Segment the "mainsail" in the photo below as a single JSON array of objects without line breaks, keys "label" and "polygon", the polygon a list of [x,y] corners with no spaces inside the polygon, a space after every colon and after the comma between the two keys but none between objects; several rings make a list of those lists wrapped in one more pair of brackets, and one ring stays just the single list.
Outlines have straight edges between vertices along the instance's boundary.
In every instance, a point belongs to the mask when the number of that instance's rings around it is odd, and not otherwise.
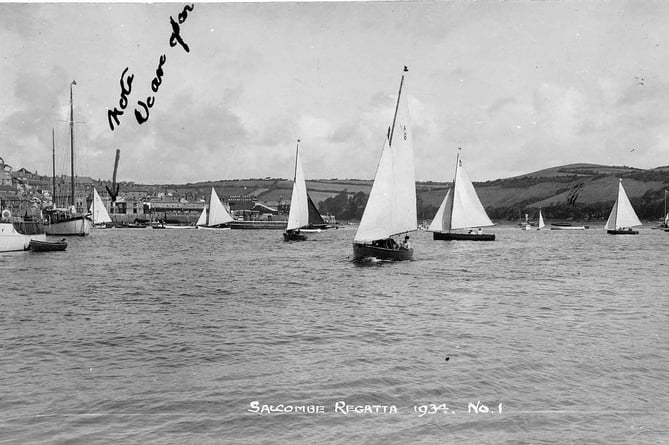
[{"label": "mainsail", "polygon": [[474,227],[484,227],[494,225],[487,215],[483,206],[479,199],[471,181],[463,167],[458,155],[455,173],[455,177],[451,188],[447,193],[438,211],[428,229],[429,231],[438,232]]},{"label": "mainsail", "polygon": [[393,235],[411,231],[417,230],[416,191],[415,187],[414,152],[406,88],[402,89],[406,78],[406,70],[402,78],[395,116],[390,133],[385,141],[368,201],[353,242],[361,243],[388,238]]},{"label": "mainsail", "polygon": [[291,198],[289,215],[286,230],[295,230],[307,226],[309,223],[309,213],[308,198],[305,179],[299,156],[299,139],[296,151],[295,169],[294,180]]},{"label": "mainsail", "polygon": [[209,211],[207,226],[211,227],[233,221],[232,217],[224,206],[221,202],[213,187],[212,187],[210,200]]},{"label": "mainsail", "polygon": [[91,206],[89,210],[92,216],[93,224],[103,224],[112,222],[112,221],[100,196],[95,188],[93,190],[93,200]]},{"label": "mainsail", "polygon": [[618,195],[605,227],[608,230],[619,230],[622,228],[629,228],[642,225],[635,212],[627,196],[622,184],[622,179],[619,179]]}]

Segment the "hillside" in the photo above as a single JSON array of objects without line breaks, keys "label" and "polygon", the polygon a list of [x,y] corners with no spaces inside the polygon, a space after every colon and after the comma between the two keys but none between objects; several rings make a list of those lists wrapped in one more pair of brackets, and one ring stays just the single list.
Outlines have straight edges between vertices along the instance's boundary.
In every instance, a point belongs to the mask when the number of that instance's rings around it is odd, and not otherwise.
[{"label": "hillside", "polygon": [[[669,166],[646,170],[622,166],[610,166],[591,164],[571,164],[546,169],[510,178],[482,182],[474,184],[484,206],[493,220],[515,220],[525,213],[533,214],[541,207],[545,216],[549,218],[600,219],[607,217],[616,195],[618,179],[622,178],[627,193],[640,218],[659,219],[664,213],[664,190],[669,188]],[[263,179],[227,180],[180,185],[170,185],[162,187],[197,196],[206,196],[211,186],[215,186],[220,197],[251,195],[261,202],[272,204],[291,199],[292,181],[284,179],[265,178]],[[358,205],[364,203],[372,185],[372,180],[340,179],[307,180],[307,188],[315,203],[321,205],[345,193],[349,200],[361,192],[357,197]],[[417,192],[419,219],[431,219],[449,187],[448,183],[420,182],[416,184]]]}]

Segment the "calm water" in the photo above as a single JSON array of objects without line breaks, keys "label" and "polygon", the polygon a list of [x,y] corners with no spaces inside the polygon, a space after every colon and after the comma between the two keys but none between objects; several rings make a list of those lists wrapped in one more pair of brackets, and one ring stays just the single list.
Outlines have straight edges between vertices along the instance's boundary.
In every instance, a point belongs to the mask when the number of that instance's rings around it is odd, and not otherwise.
[{"label": "calm water", "polygon": [[[428,232],[414,234],[415,262],[360,267],[349,262],[353,227],[313,235],[304,243],[284,244],[280,231],[223,231],[116,229],[94,231],[90,237],[71,239],[67,252],[0,254],[0,442],[13,443],[507,443],[648,443],[669,443],[669,234],[644,228],[638,236],[609,236],[601,226],[579,232],[522,231],[515,227],[495,227],[498,240],[492,243],[432,241]],[[322,413],[251,413],[253,402],[270,405],[322,407]],[[378,414],[335,411],[344,403],[348,406],[382,405]],[[480,401],[478,414],[467,409]]]}]

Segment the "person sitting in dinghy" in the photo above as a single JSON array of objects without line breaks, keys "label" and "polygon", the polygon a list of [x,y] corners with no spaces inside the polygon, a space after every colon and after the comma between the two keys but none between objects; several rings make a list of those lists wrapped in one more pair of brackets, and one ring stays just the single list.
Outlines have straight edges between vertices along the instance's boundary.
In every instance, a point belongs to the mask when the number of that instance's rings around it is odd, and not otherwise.
[{"label": "person sitting in dinghy", "polygon": [[406,235],[402,243],[401,242],[401,247],[408,250],[409,249],[411,248],[409,240],[410,239],[409,235]]}]

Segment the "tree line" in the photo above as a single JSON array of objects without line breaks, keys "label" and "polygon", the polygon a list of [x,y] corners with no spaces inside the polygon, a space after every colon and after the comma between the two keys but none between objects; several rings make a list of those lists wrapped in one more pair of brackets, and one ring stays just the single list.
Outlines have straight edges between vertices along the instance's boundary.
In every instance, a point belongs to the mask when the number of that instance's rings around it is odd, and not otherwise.
[{"label": "tree line", "polygon": [[[614,201],[591,203],[582,203],[565,201],[542,208],[542,213],[545,219],[558,220],[607,220]],[[318,204],[320,214],[334,215],[337,220],[361,220],[369,196],[362,191],[349,195],[346,189],[336,195],[328,198]],[[629,199],[640,219],[645,220],[656,220],[664,217],[664,190],[647,191],[643,196]],[[518,221],[524,213],[528,213],[532,219],[536,218],[537,208],[517,204],[513,206],[499,207],[487,207],[486,212],[493,221]],[[421,198],[417,195],[417,216],[419,221],[431,221],[439,207],[429,204],[425,204]]]}]

